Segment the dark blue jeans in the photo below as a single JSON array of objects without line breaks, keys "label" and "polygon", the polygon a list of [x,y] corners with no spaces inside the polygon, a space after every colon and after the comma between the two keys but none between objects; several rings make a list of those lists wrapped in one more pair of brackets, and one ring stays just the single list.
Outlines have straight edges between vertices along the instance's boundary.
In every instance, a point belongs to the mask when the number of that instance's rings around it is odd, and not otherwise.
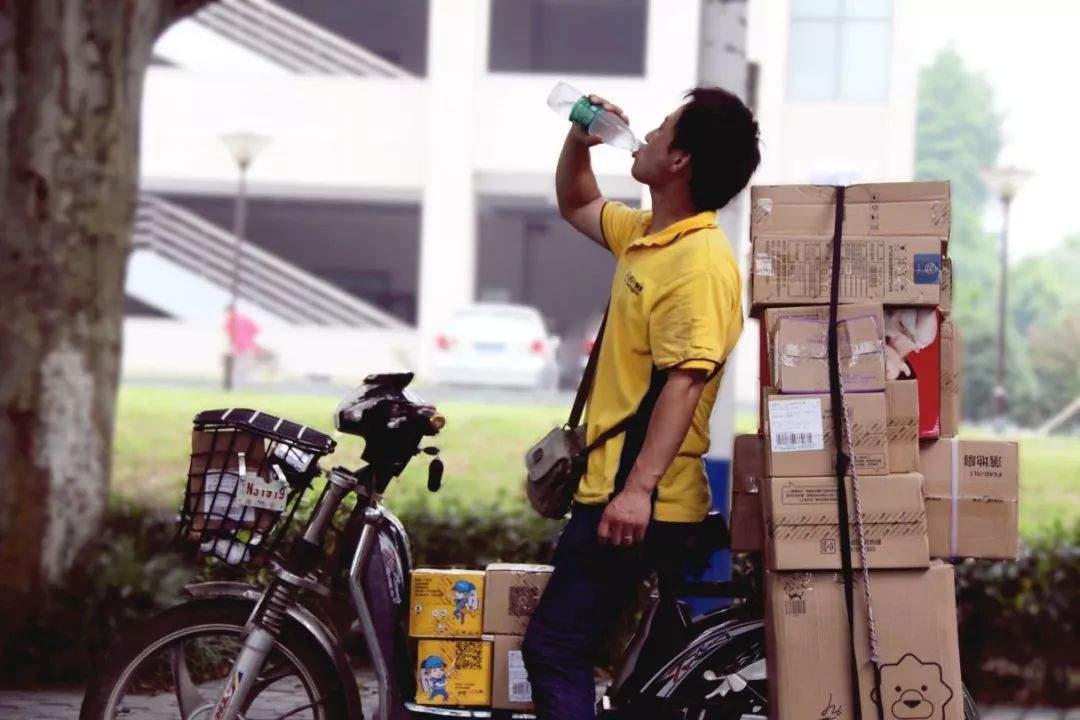
[{"label": "dark blue jeans", "polygon": [[631,547],[602,546],[597,539],[597,530],[604,507],[575,504],[571,517],[558,542],[554,556],[554,572],[530,621],[523,645],[523,655],[531,684],[537,716],[541,720],[590,720],[595,718],[596,701],[593,666],[608,632],[635,598],[637,585],[652,571],[658,572],[663,586],[682,578],[686,558],[682,548],[695,524],[651,522],[644,543]]}]

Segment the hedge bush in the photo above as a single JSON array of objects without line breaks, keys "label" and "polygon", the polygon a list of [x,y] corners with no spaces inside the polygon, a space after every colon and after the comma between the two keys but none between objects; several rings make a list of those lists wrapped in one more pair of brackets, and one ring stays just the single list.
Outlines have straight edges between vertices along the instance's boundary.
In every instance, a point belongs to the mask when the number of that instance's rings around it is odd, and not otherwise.
[{"label": "hedge bush", "polygon": [[[1080,704],[1080,647],[1077,636],[1080,620],[1080,522],[1071,528],[1061,528],[1025,546],[1018,563],[966,561],[956,565],[961,648],[965,681],[980,701],[1073,706]],[[172,547],[173,518],[148,514],[129,507],[112,509],[102,532],[85,551],[64,584],[23,614],[23,624],[0,639],[0,676],[9,684],[23,685],[81,682],[122,628],[155,611],[178,601],[181,586],[199,576]],[[414,503],[400,509],[400,517],[409,531],[416,565],[481,567],[494,560],[546,562],[561,524],[538,519],[528,512],[508,512],[502,502],[494,498],[490,504]],[[752,555],[737,562],[737,571],[754,575]]]}]

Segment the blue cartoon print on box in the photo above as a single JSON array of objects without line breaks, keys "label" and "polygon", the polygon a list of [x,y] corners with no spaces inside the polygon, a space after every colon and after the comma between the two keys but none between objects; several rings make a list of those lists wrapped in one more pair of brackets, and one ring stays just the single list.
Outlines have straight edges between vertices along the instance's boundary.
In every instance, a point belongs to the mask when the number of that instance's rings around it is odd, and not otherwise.
[{"label": "blue cartoon print on box", "polygon": [[464,580],[458,580],[452,587],[452,593],[455,607],[453,614],[461,623],[465,622],[466,614],[475,614],[479,609],[479,599],[476,586],[471,582]]},{"label": "blue cartoon print on box", "polygon": [[431,655],[423,660],[420,666],[420,679],[422,688],[428,695],[428,700],[433,700],[440,696],[444,701],[449,701],[450,697],[446,688],[450,674],[445,662],[442,658],[436,655]]}]

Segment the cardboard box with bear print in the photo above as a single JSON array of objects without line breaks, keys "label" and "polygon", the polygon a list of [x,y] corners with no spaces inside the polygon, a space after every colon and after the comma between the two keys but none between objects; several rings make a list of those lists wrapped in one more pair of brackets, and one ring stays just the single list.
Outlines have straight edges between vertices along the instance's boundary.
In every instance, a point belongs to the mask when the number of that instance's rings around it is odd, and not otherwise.
[{"label": "cardboard box with bear print", "polygon": [[492,672],[492,638],[471,640],[453,639],[421,639],[417,645],[417,679],[416,702],[425,705],[473,706],[490,706],[492,698],[491,686]]},{"label": "cardboard box with bear print", "polygon": [[416,638],[458,637],[481,637],[483,623],[484,571],[449,569],[418,569],[412,571],[410,587],[410,604],[409,635]]},{"label": "cardboard box with bear print", "polygon": [[530,618],[545,588],[553,570],[552,566],[504,563],[492,563],[487,566],[485,577],[483,628],[484,634],[507,635],[524,635]]},{"label": "cardboard box with bear print", "polygon": [[[953,567],[935,560],[927,570],[884,570],[871,572],[872,603],[881,659],[881,707],[884,720],[964,720],[957,627]],[[765,574],[767,663],[771,718],[826,718],[830,720],[854,720],[850,662],[851,647],[841,574],[835,571],[797,572],[769,572]],[[861,714],[863,718],[878,718],[878,700],[870,658],[864,594],[860,572],[855,574],[855,642]]]}]

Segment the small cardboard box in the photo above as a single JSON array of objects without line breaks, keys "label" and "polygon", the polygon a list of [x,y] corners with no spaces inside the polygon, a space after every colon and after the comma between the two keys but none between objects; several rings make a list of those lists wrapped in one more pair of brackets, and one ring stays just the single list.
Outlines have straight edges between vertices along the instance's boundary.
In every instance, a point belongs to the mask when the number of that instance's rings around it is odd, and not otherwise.
[{"label": "small cardboard box", "polygon": [[529,711],[533,709],[532,690],[522,656],[522,636],[498,635],[494,637],[493,650],[492,695],[491,708],[499,710]]},{"label": "small cardboard box", "polygon": [[952,438],[922,443],[920,463],[925,476],[924,491],[931,556],[944,558],[963,557],[998,559],[1015,559],[1018,555],[1019,450],[1016,441],[971,440]]},{"label": "small cardboard box", "polygon": [[[841,568],[838,497],[835,477],[814,478],[767,478],[764,507],[767,529],[767,562],[770,570],[828,570]],[[871,569],[921,568],[929,565],[929,556],[921,474],[908,474],[860,477],[859,486],[868,561]],[[851,542],[851,562],[854,567],[861,567],[852,480],[848,478],[846,482]]]},{"label": "small cardboard box", "polygon": [[[877,236],[900,235],[929,235],[947,242],[950,229],[950,190],[948,182],[902,182],[851,185],[845,189],[844,216],[844,234]],[[836,191],[834,187],[822,185],[786,185],[782,186],[754,186],[751,190],[751,227],[754,232],[781,234],[806,234],[831,235],[834,231]]]},{"label": "small cardboard box", "polygon": [[962,347],[958,329],[950,319],[944,319],[940,327],[940,365],[941,369],[940,382],[940,437],[945,438],[957,437],[961,411],[962,359]]},{"label": "small cardboard box", "polygon": [[896,380],[887,382],[885,390],[888,428],[888,453],[890,473],[919,472],[919,408],[917,380]]},{"label": "small cardboard box", "polygon": [[[871,572],[872,609],[877,630],[881,663],[881,707],[885,720],[964,720],[953,568],[937,560],[926,570],[887,570]],[[766,615],[766,656],[771,718],[827,718],[831,720],[852,720],[851,640],[840,573],[832,571],[771,573],[765,573]],[[870,661],[865,599],[861,573],[856,573],[854,591],[855,645],[861,717],[878,718],[873,667]]]},{"label": "small cardboard box", "polygon": [[[766,470],[769,477],[814,477],[829,476],[834,470],[836,448],[833,433],[831,398],[829,394],[779,395],[771,387],[764,390],[766,451]],[[852,464],[861,476],[888,474],[888,449],[885,393],[852,393],[845,397],[851,425]]]},{"label": "small cardboard box", "polygon": [[738,552],[759,552],[764,550],[764,539],[765,535],[761,494],[765,476],[765,442],[761,436],[753,434],[735,436],[732,459],[732,495],[730,521],[731,550]]},{"label": "small cardboard box", "polygon": [[490,639],[465,640],[439,639],[422,639],[418,641],[417,670],[417,686],[416,703],[426,705],[477,706],[490,706],[492,698],[491,688],[492,670],[492,643]]},{"label": "small cardboard box", "polygon": [[481,571],[448,569],[414,569],[411,576],[410,593],[411,608],[409,629],[410,637],[480,637],[482,630],[485,573]]},{"label": "small cardboard box", "polygon": [[[841,246],[841,275],[839,297],[840,303],[877,303],[912,306],[937,306],[940,296],[941,240],[936,237],[850,237],[845,234]],[[755,311],[766,306],[820,304],[830,301],[832,237],[808,235],[777,236],[773,235],[753,235],[750,286],[750,300]]]},{"label": "small cardboard box", "polygon": [[[820,393],[829,391],[829,380],[827,346],[828,340],[828,321],[803,318],[782,317],[779,321],[774,340],[770,346],[773,351],[773,377],[780,393]],[[837,354],[841,378],[845,392],[872,392],[884,390],[885,383],[884,344],[884,328],[869,314],[837,320]]]},{"label": "small cardboard box", "polygon": [[[759,320],[759,389],[774,386],[773,369],[770,360],[776,354],[773,345],[779,323],[782,319],[797,318],[827,322],[829,317],[829,309],[827,305],[806,305],[800,306],[766,308]],[[851,304],[838,306],[837,317],[838,321],[866,315],[873,317],[878,327],[885,328],[883,307],[879,304]],[[759,433],[764,430],[764,405],[759,408]]]},{"label": "small cardboard box", "polygon": [[553,567],[545,565],[494,563],[488,565],[485,575],[483,630],[485,634],[506,635],[524,635],[530,618],[550,578]]}]

